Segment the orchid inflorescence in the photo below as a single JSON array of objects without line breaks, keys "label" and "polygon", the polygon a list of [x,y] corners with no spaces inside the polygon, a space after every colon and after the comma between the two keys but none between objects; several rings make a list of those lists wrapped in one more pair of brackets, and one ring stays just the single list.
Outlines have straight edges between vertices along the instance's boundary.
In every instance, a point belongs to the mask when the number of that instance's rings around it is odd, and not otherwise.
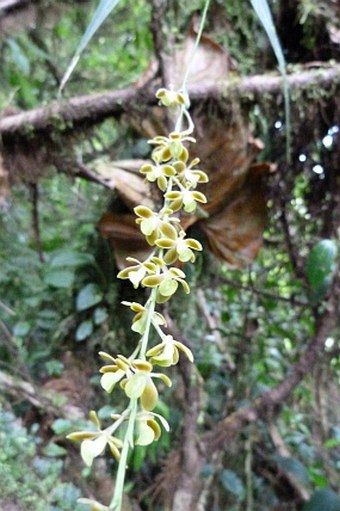
[{"label": "orchid inflorescence", "polygon": [[[184,271],[179,267],[182,263],[195,261],[195,252],[203,250],[200,242],[192,238],[187,238],[178,214],[183,209],[185,213],[193,213],[199,204],[208,202],[205,195],[196,190],[197,185],[208,182],[208,175],[196,167],[199,163],[198,157],[189,162],[189,151],[184,144],[196,142],[192,136],[193,124],[187,109],[189,101],[184,93],[160,88],[155,95],[163,106],[180,109],[177,126],[181,124],[184,116],[188,124],[187,130],[177,130],[166,136],[157,136],[148,142],[154,147],[151,156],[152,162],[142,166],[140,171],[150,183],[156,183],[163,195],[163,204],[158,212],[142,205],[135,207],[136,222],[150,247],[151,254],[143,261],[128,257],[128,266],[118,273],[118,278],[129,280],[135,288],[142,287],[152,289],[145,305],[135,302],[121,302],[135,314],[130,328],[141,336],[136,347],[129,357],[119,354],[112,356],[105,352],[98,353],[104,362],[101,372],[101,387],[110,394],[118,385],[129,400],[127,408],[120,414],[112,414],[112,423],[103,430],[95,411],[90,411],[90,419],[96,429],[69,434],[68,439],[81,441],[81,455],[86,465],[91,466],[95,458],[103,453],[107,447],[119,463],[114,497],[109,507],[89,499],[79,499],[82,503],[90,505],[91,510],[121,510],[127,455],[133,445],[148,445],[161,437],[161,426],[168,432],[169,425],[163,416],[154,412],[158,399],[158,391],[154,380],[159,380],[169,387],[173,384],[165,373],[154,371],[154,366],[167,367],[177,364],[181,352],[193,363],[192,350],[162,330],[167,326],[164,316],[155,309],[157,304],[162,304],[168,301],[180,287],[188,294],[190,290]],[[160,343],[150,347],[149,341],[151,328],[160,337]],[[114,435],[124,424],[128,424],[123,440]]]}]

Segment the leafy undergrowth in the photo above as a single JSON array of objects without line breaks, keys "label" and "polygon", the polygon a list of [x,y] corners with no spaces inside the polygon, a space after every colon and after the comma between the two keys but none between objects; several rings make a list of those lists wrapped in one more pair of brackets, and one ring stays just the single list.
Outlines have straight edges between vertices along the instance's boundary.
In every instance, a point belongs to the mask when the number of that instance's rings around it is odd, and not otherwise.
[{"label": "leafy undergrowth", "polygon": [[60,459],[39,454],[39,437],[28,431],[11,412],[0,408],[0,493],[1,497],[0,504],[1,510],[7,506],[20,511],[81,511],[85,508],[76,502],[81,494],[80,489],[70,482],[62,482],[61,475],[64,469],[64,462]]}]

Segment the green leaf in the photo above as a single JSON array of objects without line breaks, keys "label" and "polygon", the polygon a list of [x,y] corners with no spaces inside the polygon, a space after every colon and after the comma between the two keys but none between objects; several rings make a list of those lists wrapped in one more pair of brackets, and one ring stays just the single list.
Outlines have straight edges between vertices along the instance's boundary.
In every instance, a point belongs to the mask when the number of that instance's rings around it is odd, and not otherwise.
[{"label": "green leaf", "polygon": [[110,419],[112,414],[114,411],[114,410],[111,405],[105,405],[99,409],[97,414],[99,419],[102,420],[106,419],[104,420]]},{"label": "green leaf", "polygon": [[93,325],[92,320],[86,320],[79,324],[79,325],[76,331],[75,335],[77,342],[82,341],[84,340],[92,334],[93,330]]},{"label": "green leaf", "polygon": [[108,313],[106,309],[102,307],[99,307],[95,309],[94,314],[94,322],[97,326],[98,325],[104,322],[108,317]]},{"label": "green leaf", "polygon": [[205,464],[204,464],[200,473],[200,476],[204,478],[207,478],[213,475],[214,471],[214,467],[212,464],[208,463],[207,463]]},{"label": "green leaf", "polygon": [[340,438],[334,438],[327,440],[324,444],[324,448],[331,448],[338,447],[340,444]]},{"label": "green leaf", "polygon": [[80,58],[81,54],[84,50],[96,32],[111,12],[116,6],[120,0],[101,0],[93,16],[91,21],[86,30],[79,44],[75,54],[71,61],[71,62],[66,71],[61,83],[60,88],[60,92],[62,90],[69,79]]},{"label": "green leaf", "polygon": [[57,267],[61,267],[68,266],[75,267],[80,266],[86,264],[94,264],[94,259],[92,255],[74,251],[68,250],[64,251],[60,251],[55,255],[53,257],[50,262],[50,265],[52,268]]},{"label": "green leaf", "polygon": [[136,472],[140,470],[142,466],[147,453],[147,449],[144,447],[135,444],[135,448],[133,450],[133,461],[132,459],[133,468]]},{"label": "green leaf", "polygon": [[340,497],[331,490],[329,489],[322,489],[324,490],[319,490],[315,492],[309,502],[303,507],[303,511],[340,511]]},{"label": "green leaf", "polygon": [[283,79],[283,87],[285,108],[286,126],[286,149],[288,160],[290,160],[291,129],[290,122],[290,111],[289,88],[286,71],[286,64],[283,52],[277,34],[271,13],[267,0],[249,0],[262,24],[267,34],[279,65],[279,69]]},{"label": "green leaf", "polygon": [[81,289],[77,297],[76,302],[76,307],[77,311],[85,310],[95,305],[101,301],[103,297],[102,293],[100,289],[96,284],[90,283]]},{"label": "green leaf", "polygon": [[286,457],[278,455],[274,455],[273,458],[278,465],[284,470],[290,473],[296,477],[300,481],[305,484],[308,484],[309,480],[309,474],[307,469],[298,459],[291,457]]},{"label": "green leaf", "polygon": [[226,469],[221,472],[220,476],[220,480],[224,488],[231,493],[239,498],[239,500],[243,500],[245,496],[245,489],[242,481],[235,472]]},{"label": "green leaf", "polygon": [[20,321],[14,325],[13,332],[14,336],[21,337],[21,336],[25,336],[30,330],[31,326],[28,322],[24,321]]},{"label": "green leaf", "polygon": [[63,372],[64,368],[64,364],[60,361],[53,359],[49,359],[45,364],[45,368],[49,376],[61,376]]},{"label": "green leaf", "polygon": [[67,453],[66,449],[52,442],[51,442],[45,446],[43,450],[43,452],[45,456],[54,457],[58,457],[63,456]]},{"label": "green leaf", "polygon": [[327,488],[329,484],[328,479],[326,476],[320,473],[320,470],[315,470],[311,469],[310,472],[310,479],[313,484],[316,488]]},{"label": "green leaf", "polygon": [[67,288],[71,287],[74,281],[75,276],[73,271],[69,270],[52,270],[47,273],[44,278],[45,283],[52,286],[56,288]]},{"label": "green leaf", "polygon": [[276,57],[279,65],[280,71],[285,74],[285,59],[283,53],[277,34],[269,6],[267,0],[250,0],[250,4],[251,3],[267,34]]},{"label": "green leaf", "polygon": [[52,429],[56,435],[65,435],[71,431],[73,426],[71,421],[67,419],[58,418],[52,423],[51,427]]},{"label": "green leaf", "polygon": [[30,63],[28,59],[20,47],[14,39],[7,39],[7,44],[12,52],[13,60],[15,63],[18,69],[23,75],[28,76],[30,72]]},{"label": "green leaf", "polygon": [[308,257],[306,270],[308,279],[312,289],[314,299],[322,299],[326,292],[331,282],[330,275],[335,269],[336,265],[337,247],[334,240],[325,239],[318,242],[312,249]]},{"label": "green leaf", "polygon": [[52,321],[53,320],[57,320],[59,317],[59,315],[57,311],[50,308],[46,308],[46,309],[39,310],[39,318],[47,319]]}]

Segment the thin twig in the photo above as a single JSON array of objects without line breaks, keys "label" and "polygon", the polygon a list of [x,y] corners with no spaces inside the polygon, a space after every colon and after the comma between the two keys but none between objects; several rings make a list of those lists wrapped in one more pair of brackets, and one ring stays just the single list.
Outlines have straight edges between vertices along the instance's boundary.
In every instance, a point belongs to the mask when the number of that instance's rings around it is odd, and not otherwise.
[{"label": "thin twig", "polygon": [[0,388],[1,392],[18,399],[27,401],[40,410],[45,413],[49,413],[55,417],[61,417],[70,419],[75,418],[80,419],[80,409],[68,404],[58,407],[55,403],[55,397],[49,392],[40,390],[29,382],[21,378],[15,377],[0,370]]},{"label": "thin twig", "polygon": [[32,225],[33,233],[39,257],[39,259],[43,264],[45,261],[45,257],[43,251],[40,228],[39,213],[38,202],[39,204],[39,191],[37,183],[33,183],[29,185],[31,194],[32,206]]},{"label": "thin twig", "polygon": [[222,458],[224,454],[223,450],[214,453],[211,459],[210,466],[211,464],[211,474],[207,477],[202,480],[201,485],[202,485],[200,495],[197,504],[197,511],[206,511],[208,499],[214,487],[214,482],[216,475],[220,473],[222,468]]},{"label": "thin twig", "polygon": [[287,220],[285,204],[286,205],[284,196],[282,198],[281,203],[281,207],[280,220],[284,236],[286,246],[289,257],[293,271],[297,279],[305,280],[305,276],[303,271],[301,271],[301,267],[295,246],[294,246],[290,230],[289,222]]},{"label": "thin twig", "polygon": [[336,325],[339,311],[340,287],[339,282],[340,276],[333,283],[326,310],[322,315],[316,318],[316,331],[314,336],[307,345],[305,350],[296,364],[294,364],[284,381],[269,391],[263,394],[250,405],[242,408],[221,420],[211,431],[206,433],[203,437],[204,448],[206,457],[210,456],[218,449],[222,448],[225,441],[235,436],[248,424],[271,416],[280,410],[280,406],[284,403],[295,388],[312,369],[324,352],[324,345],[326,339]]},{"label": "thin twig", "polygon": [[79,169],[71,175],[82,178],[89,181],[103,186],[111,190],[112,190],[116,187],[113,184],[108,181],[107,181],[99,176],[83,163],[77,161],[74,165]]},{"label": "thin twig", "polygon": [[0,299],[0,308],[1,308],[7,313],[11,315],[15,315],[16,314],[14,310],[9,307],[3,302]]},{"label": "thin twig", "polygon": [[219,350],[224,356],[230,370],[233,371],[235,370],[235,364],[232,359],[230,355],[226,349],[226,343],[222,338],[221,332],[222,332],[217,320],[210,312],[207,305],[202,289],[197,289],[197,303],[199,307],[200,311],[205,319],[207,324],[215,339],[216,345]]},{"label": "thin twig", "polygon": [[18,368],[22,374],[26,379],[28,381],[33,385],[33,381],[30,375],[30,373],[20,352],[15,342],[13,335],[2,320],[0,320],[0,329],[2,332],[2,341],[6,347],[9,353],[13,358]]},{"label": "thin twig", "polygon": [[45,63],[48,72],[54,79],[56,86],[59,87],[61,80],[61,74],[58,69],[53,60],[49,54],[48,48],[44,41],[41,39],[37,31],[34,29],[28,32],[28,34],[34,44],[40,49],[41,49],[44,55],[43,60]]},{"label": "thin twig", "polygon": [[[269,423],[267,429],[277,452],[281,456],[287,458],[291,457],[291,454],[284,441],[278,429],[274,423]],[[305,502],[309,500],[309,493],[300,481],[293,475],[289,471],[285,471],[285,475],[288,481],[302,502]]]},{"label": "thin twig", "polygon": [[307,307],[309,303],[299,299],[294,296],[286,297],[271,292],[258,289],[252,286],[248,286],[246,285],[223,276],[219,277],[219,278],[219,283],[226,284],[237,289],[243,290],[252,293],[256,295],[265,297],[284,302],[289,303],[295,306]]}]

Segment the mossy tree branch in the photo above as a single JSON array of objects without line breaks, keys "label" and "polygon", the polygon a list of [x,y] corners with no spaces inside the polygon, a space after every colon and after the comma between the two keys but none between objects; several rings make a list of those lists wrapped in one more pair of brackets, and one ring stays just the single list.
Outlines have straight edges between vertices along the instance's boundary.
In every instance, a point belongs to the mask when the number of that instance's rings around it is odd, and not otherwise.
[{"label": "mossy tree branch", "polygon": [[[76,97],[60,102],[56,102],[49,105],[21,113],[0,118],[0,135],[4,143],[14,137],[27,139],[40,132],[52,132],[58,129],[60,133],[68,133],[83,125],[95,125],[111,117],[119,118],[123,113],[141,104],[151,106],[157,103],[154,96],[156,87],[150,85],[145,87],[131,87],[125,89]],[[234,77],[218,84],[199,84],[189,87],[190,97],[193,105],[197,102],[208,98],[227,102],[231,96],[235,101],[235,94],[242,102],[251,103],[260,102],[263,95],[282,95],[282,80],[280,76],[269,74],[264,74],[240,78]],[[288,80],[291,90],[302,90],[312,88],[324,89],[339,88],[340,84],[340,65],[336,64],[314,69],[309,69],[297,72],[288,76]]]}]

